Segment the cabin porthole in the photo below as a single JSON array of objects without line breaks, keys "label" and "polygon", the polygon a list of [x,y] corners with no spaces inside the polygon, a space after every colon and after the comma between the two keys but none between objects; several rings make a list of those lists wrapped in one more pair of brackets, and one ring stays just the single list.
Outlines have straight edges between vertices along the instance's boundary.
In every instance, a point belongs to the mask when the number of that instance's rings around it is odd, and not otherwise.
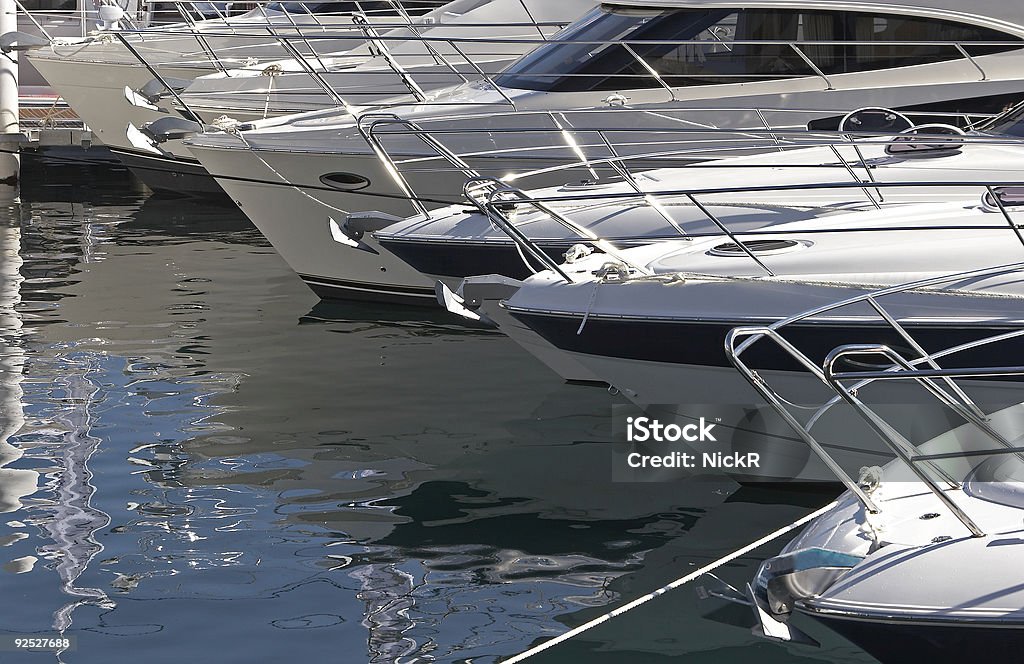
[{"label": "cabin porthole", "polygon": [[321,175],[319,179],[321,183],[335,189],[343,191],[355,191],[363,189],[370,185],[370,181],[366,178],[358,174],[346,172],[335,172]]}]

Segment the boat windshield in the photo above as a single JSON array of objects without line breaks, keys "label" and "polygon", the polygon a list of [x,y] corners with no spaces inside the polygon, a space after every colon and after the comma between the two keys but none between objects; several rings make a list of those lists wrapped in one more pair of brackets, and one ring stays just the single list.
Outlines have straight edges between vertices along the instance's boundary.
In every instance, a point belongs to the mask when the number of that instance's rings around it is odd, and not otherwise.
[{"label": "boat windshield", "polygon": [[25,11],[67,11],[74,10],[78,7],[76,0],[23,0],[21,4]]},{"label": "boat windshield", "polygon": [[990,133],[1018,137],[1024,137],[1024,104],[1019,104],[996,118],[987,126],[981,128],[981,130]]},{"label": "boat windshield", "polygon": [[1017,507],[1024,507],[1024,464],[1018,456],[998,455],[985,460],[965,478],[964,491],[970,495],[995,503]]},{"label": "boat windshield", "polygon": [[351,12],[357,10],[354,3],[344,2],[275,2],[267,5],[267,11],[285,12],[293,14],[302,14],[306,13],[317,14],[322,14],[346,12]]},{"label": "boat windshield", "polygon": [[[583,43],[543,45],[510,66],[496,82],[503,87],[558,92],[650,88],[662,85],[650,73],[652,69],[671,87],[747,82],[817,75],[816,69],[827,75],[917,65],[964,58],[955,44],[893,44],[884,42],[960,42],[972,57],[1021,47],[1013,44],[982,45],[970,43],[1022,41],[1019,37],[976,25],[906,15],[795,9],[637,9],[606,5],[596,8],[561,33],[556,39]],[[747,44],[751,41],[781,41],[776,44]]]},{"label": "boat windshield", "polygon": [[[387,11],[394,14],[395,4],[386,0],[374,0],[358,2],[354,0],[324,0],[326,1],[296,2],[279,2],[271,3],[266,7],[270,11],[287,12],[293,14],[302,14],[307,13],[319,15],[358,12],[356,11],[367,12]],[[409,14],[416,14],[417,12],[410,9]]]}]

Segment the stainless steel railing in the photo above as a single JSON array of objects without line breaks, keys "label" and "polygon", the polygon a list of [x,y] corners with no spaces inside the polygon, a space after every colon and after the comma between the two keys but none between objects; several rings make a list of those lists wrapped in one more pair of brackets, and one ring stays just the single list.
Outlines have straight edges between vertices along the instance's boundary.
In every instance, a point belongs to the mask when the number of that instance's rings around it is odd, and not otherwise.
[{"label": "stainless steel railing", "polygon": [[[813,170],[809,164],[808,181],[801,184],[678,189],[662,188],[656,191],[642,188],[628,162],[652,157],[651,152],[621,156],[607,135],[617,131],[633,132],[636,127],[581,130],[598,134],[609,156],[589,157],[581,155],[576,140],[571,143],[580,158],[561,167],[566,170],[584,168],[597,177],[595,169],[608,166],[624,186],[615,192],[606,191],[577,193],[530,194],[501,180],[484,176],[470,165],[463,156],[454,153],[441,142],[446,130],[428,131],[392,114],[369,114],[359,124],[360,130],[401,190],[416,205],[419,214],[429,218],[430,212],[415,195],[404,171],[384,146],[379,128],[392,133],[396,125],[431,147],[436,155],[468,179],[463,195],[497,226],[513,237],[524,252],[538,261],[542,268],[564,274],[552,260],[543,258],[538,248],[530,246],[529,238],[508,232],[517,224],[507,212],[517,205],[529,206],[580,238],[585,244],[603,241],[553,209],[550,204],[627,203],[636,198],[653,209],[683,238],[688,235],[669,212],[665,198],[685,198],[770,277],[773,273],[701,199],[712,194],[727,194],[856,188],[864,192],[873,207],[880,209],[885,188],[974,187],[985,193],[1017,239],[1024,245],[1024,237],[994,187],[1015,186],[1011,183],[996,184],[983,181],[879,182],[871,176],[871,169],[864,152],[858,146],[875,146],[895,139],[892,135],[880,134],[854,142],[850,133],[824,135],[805,132],[767,131],[775,141],[793,137],[792,147],[828,146],[850,176],[850,182],[814,182]],[[1024,146],[1019,139],[1008,137],[955,135],[957,147],[988,144]],[[943,137],[902,134],[896,138],[925,141],[947,140]],[[564,133],[564,127],[557,121],[555,129],[514,129],[519,134],[528,131]],[[852,163],[840,154],[836,145],[855,147]],[[670,151],[659,151],[656,155],[662,159],[671,155]],[[491,137],[498,132],[488,129],[480,131]],[[633,264],[633,268],[642,275],[646,271]],[[681,154],[692,157],[692,151],[683,149]],[[866,191],[868,187],[877,192],[877,198]],[[744,235],[754,235],[762,231],[747,231]],[[867,180],[860,177],[857,172],[867,173]],[[836,164],[821,164],[833,169]],[[949,144],[940,143],[944,150]],[[691,130],[679,129],[684,134]]]},{"label": "stainless steel railing", "polygon": [[[876,513],[880,510],[868,493],[833,459],[811,430],[820,412],[803,422],[794,414],[791,402],[770,386],[768,380],[745,362],[744,354],[757,344],[770,343],[783,351],[821,384],[837,395],[821,407],[825,410],[840,401],[849,404],[894,455],[903,462],[975,537],[985,533],[951,496],[948,489],[960,489],[961,485],[935,463],[942,460],[1011,454],[1024,458],[1024,447],[1015,444],[990,425],[985,414],[957,381],[991,378],[1019,378],[1024,376],[1024,366],[980,366],[943,368],[938,361],[1024,337],[1024,319],[1000,326],[1014,328],[936,351],[926,351],[903,322],[879,302],[886,297],[901,294],[914,294],[922,297],[961,296],[970,291],[959,288],[948,290],[943,288],[958,282],[977,282],[986,278],[1020,274],[1024,263],[1015,263],[930,278],[862,294],[791,316],[770,325],[738,327],[727,333],[725,351],[730,361],[750,384],[869,511]],[[868,405],[861,394],[865,387],[875,383],[900,380],[913,382],[985,436],[997,443],[998,447],[931,454],[923,454],[893,426]],[[798,324],[807,324],[829,315],[842,315],[843,310],[865,303],[877,314],[876,325],[891,330],[910,347],[913,356],[905,356],[887,344],[852,343],[835,347],[819,365],[785,336],[787,329]],[[843,361],[852,356],[881,358],[886,365],[875,368],[838,370]],[[945,490],[933,475],[948,485]],[[1008,306],[1020,306],[1008,300]]]},{"label": "stainless steel railing", "polygon": [[[438,114],[420,123],[401,119],[393,114],[382,120],[379,109],[368,113],[373,122],[356,121],[358,129],[392,176],[401,179],[400,187],[412,200],[417,197],[406,176],[427,170],[435,172],[451,169],[477,177],[483,175],[469,167],[469,161],[528,155],[540,164],[535,168],[501,177],[504,182],[521,181],[558,172],[587,171],[594,180],[601,180],[598,169],[609,176],[622,179],[639,193],[632,174],[638,169],[679,166],[704,159],[755,150],[827,147],[849,174],[851,181],[860,182],[867,201],[877,208],[884,199],[862,149],[895,138],[892,133],[807,131],[799,117],[821,116],[822,110],[772,109],[773,114],[793,117],[795,121],[785,126],[770,127],[762,109],[697,107],[674,110],[650,110],[619,107],[582,109],[567,111],[518,111],[516,128],[500,127],[506,114],[490,112],[452,115]],[[952,141],[963,146],[985,144],[1023,145],[1018,137],[967,135],[951,126],[948,130],[960,132],[952,136],[914,135],[924,128],[911,128],[897,140],[926,145]],[[696,121],[692,118],[712,115],[722,120],[730,116],[751,117],[761,124],[724,129]],[[411,137],[425,142],[431,149],[413,156],[397,157],[388,144]],[[499,148],[501,137],[530,137],[531,148]],[[544,153],[555,155],[567,148],[576,159],[553,157],[555,163],[544,164]],[[459,151],[449,146],[456,142],[468,143],[472,148]],[[401,141],[398,149],[408,154],[408,141]],[[966,117],[950,114],[949,119],[967,121]],[[416,205],[420,214],[429,214],[422,205]],[[670,225],[675,224],[652,202]],[[594,116],[601,118],[602,125],[595,125]],[[852,149],[853,157],[840,153]],[[523,125],[532,118],[537,124]]]},{"label": "stainless steel railing", "polygon": [[[388,43],[415,41],[421,44],[453,75],[465,76],[459,65],[473,70],[474,77],[485,82],[502,97],[502,102],[514,108],[516,104],[497,79],[508,61],[502,61],[497,71],[485,71],[465,49],[467,45],[501,44],[518,46],[518,52],[525,54],[540,45],[587,45],[596,48],[622,48],[636,62],[639,72],[604,72],[619,79],[638,81],[636,87],[646,87],[644,81],[652,81],[674,100],[680,87],[671,82],[672,75],[658,71],[641,54],[640,49],[662,46],[685,47],[708,46],[708,40],[631,40],[621,41],[565,39],[550,34],[566,23],[525,22],[522,26],[539,31],[539,37],[487,37],[477,33],[494,26],[470,23],[458,24],[468,32],[465,37],[437,36],[426,33],[387,34],[387,30],[416,26],[424,29],[432,26],[407,20],[408,14],[399,4],[394,11],[398,20],[392,23],[363,24],[360,30],[338,31],[339,25],[332,26],[334,33],[325,25],[296,22],[289,11],[282,12],[283,20],[268,22],[267,29],[275,40],[300,41],[305,45],[308,58],[322,51],[314,46],[328,45],[328,52],[341,52],[368,41],[377,46],[387,65],[404,82],[415,97],[420,98],[425,86],[419,83],[403,64],[401,56],[389,57]],[[969,49],[1000,47],[1011,50],[1024,50],[1024,41],[1015,40],[974,42],[952,41],[929,41],[738,40],[728,43],[732,47],[783,47],[791,50],[807,63],[812,77],[820,78],[826,90],[836,89],[832,77],[860,71],[826,73],[806,52],[808,47],[842,46],[846,47],[905,48],[910,50],[924,47],[948,49],[951,56],[930,64],[961,60],[970,64],[980,80],[990,79],[982,61],[991,54],[972,55]],[[249,39],[263,36],[231,23],[206,26],[191,20],[189,26],[204,33],[204,39],[223,38]],[[720,82],[749,80],[751,74],[716,73],[710,74],[686,74],[690,79],[713,78]],[[805,73],[774,73],[760,78],[769,79],[808,78]],[[557,74],[564,78],[600,76],[602,72]],[[213,61],[225,59],[202,48],[195,55],[202,55]],[[163,34],[161,30],[135,31],[142,38]],[[440,55],[441,46],[459,58],[460,63]],[[522,76],[543,75],[538,72],[516,72]]]},{"label": "stainless steel railing", "polygon": [[[607,238],[602,238],[551,207],[555,203],[588,201],[592,202],[625,203],[637,200],[637,195],[631,191],[596,193],[584,196],[576,195],[541,196],[530,194],[492,178],[478,177],[467,181],[465,195],[495,226],[507,234],[523,252],[537,260],[538,266],[525,261],[530,271],[551,270],[569,284],[575,282],[536,242],[518,229],[513,214],[520,219],[524,216],[515,206],[530,207],[574,234],[581,244],[590,245],[618,260],[635,276],[650,276],[650,271],[622,254],[620,247]],[[769,276],[777,276],[746,244],[750,239],[779,233],[770,227],[737,232],[711,212],[708,205],[700,202],[699,198],[712,195],[741,193],[755,196],[759,193],[770,192],[831,191],[863,187],[859,182],[805,182],[800,184],[668,189],[644,192],[641,201],[651,201],[663,210],[667,209],[667,199],[685,198],[747,257]],[[939,187],[974,188],[990,194],[1001,188],[1019,188],[1023,182],[980,183],[976,180],[943,181],[904,181],[875,183],[878,188],[930,188]],[[1019,241],[1021,237],[1021,230],[1004,203],[999,209],[1003,223],[969,228],[976,230],[994,230],[1005,229]],[[936,224],[912,227],[916,231],[934,231],[952,227]],[[648,244],[670,237],[643,237],[636,239]],[[677,224],[672,224],[682,237],[693,237]],[[885,227],[873,227],[872,232],[885,232]],[[906,231],[908,227],[896,226],[889,230]],[[826,232],[842,232],[842,228],[828,228]],[[800,229],[805,234],[815,233],[812,228]],[[617,238],[620,243],[629,239]]]}]

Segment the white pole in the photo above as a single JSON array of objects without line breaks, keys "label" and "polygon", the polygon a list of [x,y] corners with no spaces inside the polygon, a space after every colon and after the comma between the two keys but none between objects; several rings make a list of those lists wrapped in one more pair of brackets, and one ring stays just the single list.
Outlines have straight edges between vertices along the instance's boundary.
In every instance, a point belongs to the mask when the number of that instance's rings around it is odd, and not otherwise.
[{"label": "white pole", "polygon": [[[20,133],[19,120],[18,61],[17,50],[6,54],[0,54],[0,136],[0,184],[15,185],[19,177],[20,165],[18,134]],[[14,0],[0,0],[0,34],[18,31],[17,6]]]},{"label": "white pole", "polygon": [[0,222],[0,514],[16,511],[22,507],[21,498],[37,492],[39,476],[38,471],[4,467],[23,456],[23,450],[7,441],[19,431],[25,422],[22,383],[24,375],[25,354],[19,342],[22,330],[21,316],[17,308],[21,301],[20,289],[23,279],[20,274],[22,263],[20,230],[17,224],[7,224]]}]

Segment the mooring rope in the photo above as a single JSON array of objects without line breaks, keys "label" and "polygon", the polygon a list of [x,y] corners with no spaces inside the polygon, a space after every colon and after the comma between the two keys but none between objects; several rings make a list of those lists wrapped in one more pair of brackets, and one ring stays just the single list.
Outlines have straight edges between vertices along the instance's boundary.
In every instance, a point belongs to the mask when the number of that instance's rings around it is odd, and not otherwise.
[{"label": "mooring rope", "polygon": [[836,507],[839,501],[833,502],[721,558],[646,595],[543,643],[538,646],[502,661],[502,664],[515,664],[544,651],[627,612],[659,596],[677,588],[769,542],[802,526]]}]

